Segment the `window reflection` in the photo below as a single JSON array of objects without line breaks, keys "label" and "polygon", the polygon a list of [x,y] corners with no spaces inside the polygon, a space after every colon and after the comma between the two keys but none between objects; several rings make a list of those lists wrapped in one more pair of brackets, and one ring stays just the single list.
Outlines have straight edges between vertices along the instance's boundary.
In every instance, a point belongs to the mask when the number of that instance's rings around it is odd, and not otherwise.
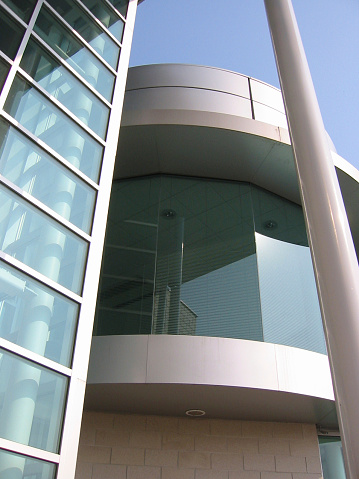
[{"label": "window reflection", "polygon": [[0,336],[7,340],[43,356],[67,366],[71,365],[72,351],[77,321],[78,307],[75,303],[15,270],[0,261]]},{"label": "window reflection", "polygon": [[24,456],[0,449],[0,477],[9,478],[16,477],[16,479],[55,479],[56,468],[55,464],[47,463],[43,461],[29,457]]},{"label": "window reflection", "polygon": [[88,89],[79,81],[63,66],[44,50],[37,42],[30,40],[25,50],[20,66],[49,93],[53,96],[72,112],[76,117],[101,137],[105,138],[109,113],[109,109]]},{"label": "window reflection", "polygon": [[77,125],[27,82],[18,77],[14,81],[4,106],[5,111],[11,115],[28,130],[42,140],[48,145],[81,171],[95,181],[98,180],[102,157],[103,147],[86,132]]},{"label": "window reflection", "polygon": [[4,3],[10,8],[23,20],[27,23],[29,21],[35,6],[37,0],[26,0],[26,3],[22,0],[3,0]]},{"label": "window reflection", "polygon": [[[23,444],[53,452],[58,452],[67,385],[67,378],[0,349],[0,372],[2,379],[0,386],[0,437]],[[37,341],[37,337],[33,337],[32,341]]]},{"label": "window reflection", "polygon": [[[4,9],[0,7],[0,49],[10,58],[14,60],[25,30],[13,19],[12,19]],[[11,41],[8,40],[11,39]]]},{"label": "window reflection", "polygon": [[72,2],[65,0],[47,0],[50,4],[73,29],[83,37],[91,46],[112,68],[116,69],[119,56],[119,48],[107,34],[97,26],[85,12],[85,11]]},{"label": "window reflection", "polygon": [[0,192],[0,249],[4,252],[33,268],[40,273],[80,295],[82,288],[84,266],[87,252],[87,244],[82,240],[62,226],[28,204],[22,199],[3,186]]},{"label": "window reflection", "polygon": [[342,445],[340,437],[319,437],[320,452],[322,465],[323,475],[323,479],[346,479],[346,475],[345,471],[343,453]]},{"label": "window reflection", "polygon": [[5,82],[10,67],[1,59],[0,60],[0,93],[1,91],[3,86]]},{"label": "window reflection", "polygon": [[0,173],[16,185],[44,203],[54,211],[86,232],[90,231],[95,198],[94,190],[52,158],[16,129],[0,119]]},{"label": "window reflection", "polygon": [[121,43],[124,27],[124,23],[113,11],[110,7],[106,5],[103,1],[99,0],[82,0],[82,2],[101,22]]},{"label": "window reflection", "polygon": [[100,289],[97,307],[96,334],[181,334],[236,338],[284,344],[325,353],[325,345],[318,301],[302,212],[300,206],[248,184],[210,180],[163,176],[117,182],[113,184]]},{"label": "window reflection", "polygon": [[114,76],[83,44],[62,25],[58,22],[56,18],[48,12],[46,8],[42,8],[37,19],[34,30],[43,40],[73,68],[92,86],[109,101],[111,101],[114,83]]}]

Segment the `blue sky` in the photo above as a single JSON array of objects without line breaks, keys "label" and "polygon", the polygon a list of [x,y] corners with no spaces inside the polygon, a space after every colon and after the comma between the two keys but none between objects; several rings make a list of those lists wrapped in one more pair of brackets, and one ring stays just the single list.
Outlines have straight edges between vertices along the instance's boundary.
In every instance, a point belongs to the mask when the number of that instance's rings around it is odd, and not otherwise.
[{"label": "blue sky", "polygon": [[[228,69],[252,76],[276,86],[279,85],[265,13],[263,0],[224,0],[213,2],[209,0],[145,0],[138,8],[130,66],[154,63],[186,63],[208,65]],[[326,128],[336,146],[338,153],[359,169],[359,0],[292,0]]]}]

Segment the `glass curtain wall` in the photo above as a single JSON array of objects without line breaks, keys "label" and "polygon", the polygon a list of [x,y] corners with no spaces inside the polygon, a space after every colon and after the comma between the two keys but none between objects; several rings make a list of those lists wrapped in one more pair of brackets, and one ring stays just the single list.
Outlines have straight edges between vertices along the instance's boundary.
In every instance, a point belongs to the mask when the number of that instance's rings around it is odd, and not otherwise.
[{"label": "glass curtain wall", "polygon": [[[75,464],[76,442],[72,451],[63,454],[61,441],[68,427],[67,436],[79,434],[80,422],[66,427],[66,411],[77,408],[67,399],[87,360],[76,361],[74,352],[82,337],[77,336],[85,295],[93,296],[97,284],[86,290],[86,265],[89,258],[101,258],[103,234],[95,231],[97,201],[106,196],[112,179],[103,173],[105,165],[115,160],[105,152],[116,149],[118,135],[108,138],[108,129],[119,131],[121,106],[118,100],[123,97],[124,83],[123,78],[127,74],[129,51],[137,2],[132,2],[131,25],[126,30],[129,1],[3,0],[0,8],[0,311],[0,478],[71,479],[75,468],[61,468],[60,454],[68,463]],[[92,328],[87,309],[85,322]],[[116,113],[111,115],[114,100]]]},{"label": "glass curtain wall", "polygon": [[326,353],[317,296],[301,207],[249,184],[163,176],[115,182],[112,193],[98,305],[95,335],[125,334],[179,334],[237,338],[283,344]]}]

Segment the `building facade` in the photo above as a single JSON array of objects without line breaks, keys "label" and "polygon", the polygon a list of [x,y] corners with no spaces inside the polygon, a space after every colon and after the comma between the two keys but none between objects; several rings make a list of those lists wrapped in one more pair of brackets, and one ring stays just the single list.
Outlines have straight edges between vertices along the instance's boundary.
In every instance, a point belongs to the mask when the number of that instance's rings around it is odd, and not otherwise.
[{"label": "building facade", "polygon": [[[1,225],[0,278],[1,305],[0,316],[0,478],[65,479],[74,477],[81,422],[82,426],[76,479],[124,478],[319,479],[322,475],[317,429],[337,432],[337,419],[319,308],[285,115],[280,91],[257,80],[215,68],[175,65],[140,66],[129,70],[122,122],[121,116],[137,0],[58,0],[23,2],[1,1],[0,116],[1,153],[0,164]],[[355,244],[359,246],[358,201],[359,173],[336,153],[331,145]],[[339,441],[328,442],[322,452],[324,479],[344,477]]]},{"label": "building facade", "polygon": [[97,290],[108,205],[137,1],[68,1],[6,0],[0,2],[1,166],[0,194],[1,198],[1,345],[0,477],[71,478],[74,474]]}]

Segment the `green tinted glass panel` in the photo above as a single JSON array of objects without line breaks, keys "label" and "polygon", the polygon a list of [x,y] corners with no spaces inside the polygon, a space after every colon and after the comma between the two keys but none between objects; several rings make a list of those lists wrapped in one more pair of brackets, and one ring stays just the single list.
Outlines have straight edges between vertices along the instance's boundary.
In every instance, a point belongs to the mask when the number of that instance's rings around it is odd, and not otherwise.
[{"label": "green tinted glass panel", "polygon": [[0,93],[5,82],[7,75],[9,71],[9,65],[5,63],[1,58],[0,61]]},{"label": "green tinted glass panel", "polygon": [[0,173],[20,188],[28,192],[63,217],[85,231],[90,232],[95,199],[95,191],[89,186],[38,147],[30,140],[16,129],[0,118]]},{"label": "green tinted glass panel", "polygon": [[179,334],[237,338],[283,344],[322,353],[326,353],[319,306],[302,212],[300,206],[254,186],[242,183],[163,176],[116,182],[113,186],[109,212],[104,257],[97,308],[95,335],[122,334]]},{"label": "green tinted glass panel", "polygon": [[[52,452],[58,452],[67,387],[67,378],[59,374],[46,369],[36,364],[18,357],[0,349],[0,372],[2,380],[0,384],[0,437],[16,442]],[[28,340],[36,341],[38,339],[33,337]]]},{"label": "green tinted glass panel", "polygon": [[119,41],[122,41],[122,37],[124,28],[124,24],[123,20],[118,17],[113,10],[102,1],[96,0],[82,0],[82,2],[101,22]]},{"label": "green tinted glass panel", "polygon": [[4,3],[10,8],[23,20],[24,20],[27,24],[33,12],[37,0],[3,0]]},{"label": "green tinted glass panel", "polygon": [[12,479],[12,478],[21,479],[55,479],[56,469],[56,465],[51,463],[47,463],[43,461],[13,453],[4,450],[0,450],[0,477]]},{"label": "green tinted glass panel", "polygon": [[103,103],[87,88],[78,80],[63,66],[44,50],[37,42],[30,40],[25,50],[20,66],[49,93],[59,101],[67,108],[81,121],[104,139],[106,135],[107,126],[109,115],[109,108]]},{"label": "green tinted glass panel", "polygon": [[105,61],[116,70],[119,56],[119,46],[102,30],[95,23],[86,13],[85,11],[76,5],[73,1],[63,0],[48,0],[51,5],[72,28],[80,34]]},{"label": "green tinted glass panel", "polygon": [[319,444],[321,460],[323,475],[323,479],[346,479],[342,443],[340,437],[323,437],[319,436]]},{"label": "green tinted glass panel", "polygon": [[104,64],[100,61],[72,34],[44,7],[40,12],[34,27],[35,32],[58,54],[92,86],[109,101],[111,101],[114,83],[114,75],[106,68]]},{"label": "green tinted glass panel", "polygon": [[[0,49],[9,57],[14,60],[21,41],[24,33],[24,28],[15,22],[7,13],[4,9],[0,7]],[[8,40],[11,39],[11,41]]]},{"label": "green tinted glass panel", "polygon": [[54,150],[62,156],[73,165],[93,180],[97,182],[102,159],[103,147],[86,132],[62,112],[27,82],[18,77],[14,81],[4,106],[4,109],[28,130],[42,140]]},{"label": "green tinted glass panel", "polygon": [[232,183],[163,177],[116,183],[113,188],[109,217],[97,322],[97,334],[147,334],[149,330],[156,334],[180,334],[234,337],[263,340],[262,334],[253,223],[249,187]]},{"label": "green tinted glass panel", "polygon": [[292,346],[325,354],[326,348],[316,287],[311,257],[308,245],[302,210],[300,206],[261,189],[252,187],[252,194],[256,232],[256,241],[263,326],[264,341]]},{"label": "green tinted glass panel", "polygon": [[77,322],[78,306],[74,303],[61,295],[33,280],[2,262],[0,264],[0,336],[9,341],[66,366],[70,366]]},{"label": "green tinted glass panel", "polygon": [[5,253],[17,259],[56,282],[75,292],[80,294],[82,289],[83,275],[87,252],[87,243],[46,215],[33,207],[18,196],[3,187],[0,191],[0,249]]}]

